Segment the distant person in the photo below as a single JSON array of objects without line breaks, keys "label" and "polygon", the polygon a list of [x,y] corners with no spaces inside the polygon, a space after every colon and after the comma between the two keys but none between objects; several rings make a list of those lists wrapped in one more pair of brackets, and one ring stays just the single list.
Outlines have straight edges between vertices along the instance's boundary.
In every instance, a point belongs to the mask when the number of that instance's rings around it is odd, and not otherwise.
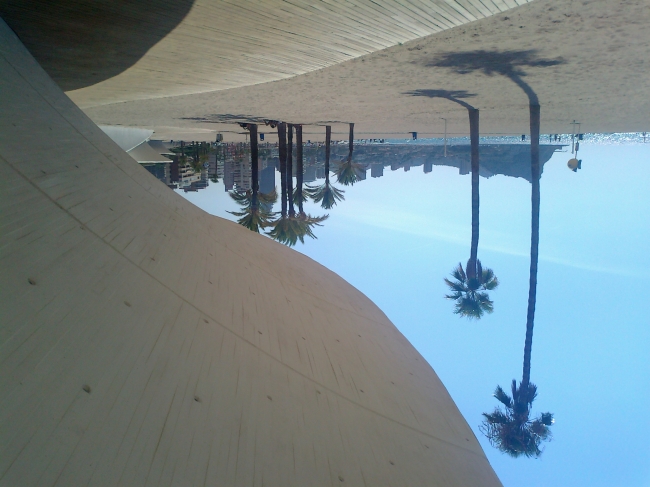
[{"label": "distant person", "polygon": [[521,141],[525,141],[525,137],[527,137],[523,134],[522,133],[521,140]]}]

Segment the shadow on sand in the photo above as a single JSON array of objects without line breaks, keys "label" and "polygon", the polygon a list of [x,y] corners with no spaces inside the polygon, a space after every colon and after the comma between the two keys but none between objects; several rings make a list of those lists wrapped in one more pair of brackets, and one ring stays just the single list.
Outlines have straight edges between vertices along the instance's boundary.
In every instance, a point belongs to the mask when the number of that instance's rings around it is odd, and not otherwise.
[{"label": "shadow on sand", "polygon": [[86,87],[116,76],[134,64],[152,47],[172,31],[185,18],[195,0],[151,0],[146,2],[135,0],[118,1],[110,0],[0,0],[0,16],[14,31],[39,63],[65,92]]}]

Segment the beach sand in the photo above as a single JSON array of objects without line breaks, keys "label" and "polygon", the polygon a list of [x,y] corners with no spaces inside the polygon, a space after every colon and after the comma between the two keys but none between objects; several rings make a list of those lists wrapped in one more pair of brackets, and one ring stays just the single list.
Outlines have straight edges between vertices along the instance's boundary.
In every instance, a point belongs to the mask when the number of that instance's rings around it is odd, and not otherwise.
[{"label": "beach sand", "polygon": [[[322,69],[279,81],[205,93],[135,101],[85,108],[86,113],[97,123],[130,125],[155,129],[155,137],[212,140],[217,132],[223,132],[226,140],[244,140],[243,132],[236,124],[223,122],[269,119],[305,124],[305,139],[323,140],[325,124],[333,125],[334,138],[347,139],[347,123],[355,122],[355,138],[410,138],[409,132],[417,131],[420,138],[441,136],[446,117],[449,135],[467,135],[468,117],[465,108],[447,99],[408,95],[416,90],[447,90],[481,111],[481,134],[529,134],[528,110],[529,98],[518,81],[525,83],[538,96],[542,115],[542,133],[570,133],[572,120],[581,121],[582,132],[614,132],[650,130],[650,83],[647,75],[650,46],[650,11],[646,0],[632,0],[624,4],[611,0],[571,1],[537,0],[500,14]],[[446,59],[452,62],[469,58],[478,69],[459,75],[458,68],[439,66]],[[272,133],[266,140],[274,141]]]}]

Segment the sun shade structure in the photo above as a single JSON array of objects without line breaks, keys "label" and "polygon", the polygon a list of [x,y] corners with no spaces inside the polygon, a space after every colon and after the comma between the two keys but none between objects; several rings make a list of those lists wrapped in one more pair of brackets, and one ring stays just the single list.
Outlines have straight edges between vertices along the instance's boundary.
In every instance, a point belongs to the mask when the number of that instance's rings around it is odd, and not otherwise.
[{"label": "sun shade structure", "polygon": [[36,62],[5,23],[0,21],[0,158],[4,178],[0,179],[0,485],[43,486],[66,485],[220,485],[396,485],[460,487],[501,485],[472,432],[433,370],[373,303],[344,280],[298,252],[196,208],[153,178],[74,105]]}]

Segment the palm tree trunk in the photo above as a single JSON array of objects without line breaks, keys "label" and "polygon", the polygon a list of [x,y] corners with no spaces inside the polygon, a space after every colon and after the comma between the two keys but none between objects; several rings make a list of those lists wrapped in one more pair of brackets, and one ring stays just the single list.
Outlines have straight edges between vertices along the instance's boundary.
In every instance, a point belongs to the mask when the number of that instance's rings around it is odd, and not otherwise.
[{"label": "palm tree trunk", "polygon": [[530,105],[531,157],[531,173],[532,185],[531,204],[532,208],[531,227],[531,251],[529,289],[525,345],[522,384],[521,388],[525,391],[530,381],[530,377],[533,331],[536,300],[537,272],[538,268],[539,227],[540,205],[540,178],[539,155],[540,115],[540,105]]},{"label": "palm tree trunk", "polygon": [[286,123],[280,122],[277,126],[278,131],[279,147],[280,170],[281,176],[281,211],[282,216],[286,216],[287,212],[287,200],[286,193],[287,195],[286,178],[286,159],[287,155],[286,138]]},{"label": "palm tree trunk", "polygon": [[302,125],[296,125],[296,148],[297,152],[296,156],[297,160],[297,186],[298,202],[299,212],[303,214],[303,200],[302,196],[303,188],[303,150],[302,129]]},{"label": "palm tree trunk", "polygon": [[288,147],[287,148],[287,172],[286,176],[287,184],[287,191],[289,214],[291,217],[295,214],[293,198],[293,160],[292,156],[293,150],[293,124],[287,124]]},{"label": "palm tree trunk", "polygon": [[259,170],[258,163],[259,165],[259,156],[257,134],[257,124],[249,124],[248,127],[250,132],[251,150],[251,164],[252,186],[252,208],[255,212],[258,208]]},{"label": "palm tree trunk", "polygon": [[349,152],[348,161],[351,161],[352,157],[353,150],[354,130],[354,123],[350,123],[349,126]]},{"label": "palm tree trunk", "polygon": [[329,181],[329,168],[330,156],[331,134],[331,126],[326,126],[326,148],[325,165],[326,181]]},{"label": "palm tree trunk", "polygon": [[467,268],[468,278],[475,278],[477,270],[477,257],[479,238],[479,109],[468,109],[470,128],[471,154],[471,175],[472,229],[470,259]]}]

